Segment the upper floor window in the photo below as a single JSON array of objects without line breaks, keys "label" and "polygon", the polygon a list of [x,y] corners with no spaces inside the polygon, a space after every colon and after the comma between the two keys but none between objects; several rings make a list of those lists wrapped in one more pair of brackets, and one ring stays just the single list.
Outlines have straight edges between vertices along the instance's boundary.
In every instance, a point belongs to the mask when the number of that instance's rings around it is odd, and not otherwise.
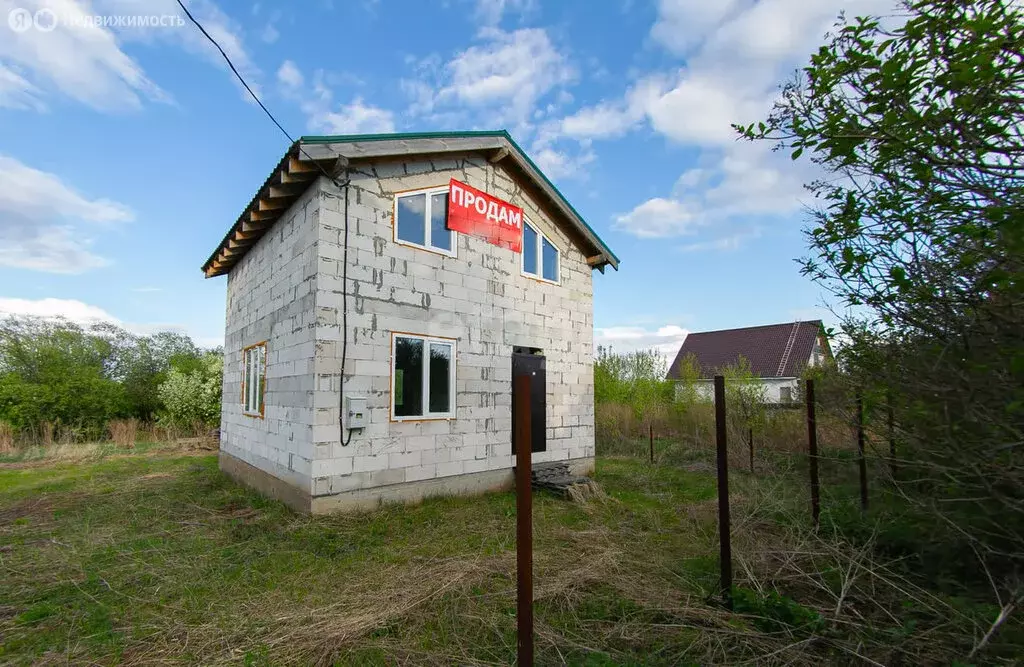
[{"label": "upper floor window", "polygon": [[243,349],[243,379],[242,383],[243,411],[246,415],[262,417],[264,412],[264,404],[266,365],[266,343],[262,342]]},{"label": "upper floor window", "polygon": [[522,260],[522,270],[523,274],[556,283],[559,281],[559,261],[560,253],[557,247],[541,232],[524,220],[523,229]]},{"label": "upper floor window", "polygon": [[442,186],[428,189],[398,193],[395,198],[395,238],[397,242],[455,256],[454,233],[446,227],[447,218],[448,186]]}]

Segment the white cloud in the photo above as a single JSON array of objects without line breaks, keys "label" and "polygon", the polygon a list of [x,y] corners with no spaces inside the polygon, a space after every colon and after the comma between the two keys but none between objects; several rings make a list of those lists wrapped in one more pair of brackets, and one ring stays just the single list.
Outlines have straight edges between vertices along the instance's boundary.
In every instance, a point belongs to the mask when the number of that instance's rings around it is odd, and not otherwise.
[{"label": "white cloud", "polygon": [[[495,28],[482,28],[477,36],[479,43],[460,52],[442,66],[436,59],[415,62],[416,78],[402,85],[413,101],[409,111],[413,115],[454,109],[472,113],[484,124],[491,127],[505,125],[514,126],[520,134],[529,131],[532,119],[542,100],[577,79],[577,72],[567,56],[557,49],[544,29],[534,28],[508,32]],[[556,102],[565,98],[553,94]]]},{"label": "white cloud", "polygon": [[[142,99],[164,102],[170,97],[147,77],[140,66],[122,51],[112,31],[84,20],[95,13],[87,3],[70,0],[0,0],[0,17],[5,17],[16,8],[24,8],[34,12],[45,7],[59,16],[57,27],[51,33],[32,29],[20,32],[5,28],[0,44],[0,65],[9,73],[11,66],[21,68],[20,96],[0,93],[0,104],[25,108],[24,102],[18,103],[28,90],[38,100],[40,90],[52,89],[95,109],[106,111],[140,108]],[[7,83],[1,90],[8,90],[12,80],[5,76]],[[64,20],[81,22],[73,25],[63,25]]]},{"label": "white cloud", "polygon": [[702,223],[684,203],[678,200],[657,197],[647,200],[629,212],[617,216],[613,224],[613,228],[643,238],[662,238],[690,234]]},{"label": "white cloud", "polygon": [[541,148],[532,153],[532,159],[548,178],[554,180],[562,178],[578,177],[586,165],[594,161],[596,157],[593,151],[587,150],[575,155],[549,148]]},{"label": "white cloud", "polygon": [[537,9],[537,0],[474,0],[476,6],[474,12],[477,19],[486,25],[497,25],[506,13],[517,13],[521,16],[529,14]]},{"label": "white cloud", "polygon": [[725,236],[697,240],[688,247],[694,250],[734,247],[746,238],[730,224],[733,219],[793,214],[800,208],[807,191],[802,186],[819,175],[815,167],[769,151],[764,145],[738,141],[733,125],[765,119],[781,85],[816,50],[842,10],[850,14],[887,13],[894,0],[725,0],[701,3],[694,0],[659,0],[657,20],[650,33],[653,41],[685,59],[685,65],[672,73],[653,73],[641,78],[616,99],[606,100],[562,118],[544,123],[538,142],[557,151],[566,140],[575,140],[588,147],[591,141],[618,137],[645,125],[676,144],[699,150],[698,165],[683,173],[670,194],[651,199],[615,219],[614,227],[647,239],[692,234],[699,225]]},{"label": "white cloud", "polygon": [[745,241],[761,236],[761,231],[759,227],[754,229],[742,230],[729,235],[720,237],[712,240],[698,242],[684,245],[679,248],[682,252],[688,252],[731,251],[737,250]]},{"label": "white cloud", "polygon": [[615,352],[623,353],[639,350],[647,350],[654,349],[667,358],[669,362],[674,358],[689,331],[677,325],[668,324],[652,330],[637,326],[624,326],[595,329],[595,347],[611,348]]},{"label": "white cloud", "polygon": [[274,43],[280,38],[280,33],[276,26],[276,25],[281,19],[282,15],[282,11],[273,11],[269,17],[268,20],[260,34],[260,37],[263,42],[270,44]]},{"label": "white cloud", "polygon": [[192,335],[184,326],[168,323],[137,323],[125,322],[99,307],[75,299],[45,298],[36,300],[0,297],[0,317],[9,316],[25,316],[52,319],[62,318],[85,326],[103,323],[113,324],[137,335],[150,335],[163,331],[172,331],[190,335],[194,342],[203,347],[212,348],[223,344],[223,336],[212,336]]},{"label": "white cloud", "polygon": [[[680,174],[669,197],[657,197],[640,204],[630,212],[616,217],[615,228],[642,238],[685,236],[700,231],[712,231],[723,236],[699,240],[681,247],[685,250],[733,250],[752,238],[749,221],[768,217],[791,215],[812,202],[803,185],[817,176],[815,165],[807,163],[794,163],[786,154],[771,151],[768,146],[737,143],[722,149],[704,152],[696,166]],[[736,224],[742,224],[744,228],[736,229]]]},{"label": "white cloud", "polygon": [[28,110],[42,111],[46,108],[41,99],[42,92],[17,72],[4,66],[0,62],[0,107]]},{"label": "white cloud", "polygon": [[682,55],[699,45],[706,35],[741,3],[737,0],[718,0],[714,2],[705,2],[698,0],[659,0],[658,5],[658,18],[650,33],[653,39],[673,52]]},{"label": "white cloud", "polygon": [[0,298],[0,315],[18,315],[45,318],[56,318],[61,317],[82,324],[92,324],[102,322],[108,322],[120,325],[120,321],[101,308],[76,300],[69,299],[47,298],[36,300],[32,300],[17,298]]},{"label": "white cloud", "polygon": [[90,240],[82,235],[80,222],[103,226],[132,221],[135,214],[125,205],[106,199],[90,199],[78,193],[62,182],[58,176],[29,167],[14,158],[0,155],[0,265],[59,273],[78,273],[107,264],[106,260],[89,251]]},{"label": "white cloud", "polygon": [[296,102],[307,116],[307,126],[311,131],[333,134],[389,133],[395,131],[394,115],[392,111],[366,103],[362,97],[356,96],[347,104],[335,104],[333,91],[328,84],[328,75],[322,69],[315,72],[311,84],[307,87],[306,79],[293,61],[285,60],[277,71],[278,86],[284,96]]},{"label": "white cloud", "polygon": [[289,89],[296,89],[301,87],[304,82],[304,78],[301,72],[293,61],[289,60],[285,60],[277,71],[277,78],[279,83]]},{"label": "white cloud", "polygon": [[375,106],[365,104],[361,98],[357,97],[348,105],[341,105],[336,111],[320,111],[313,113],[310,117],[310,125],[312,129],[330,134],[344,134],[387,133],[394,132],[395,126],[392,112]]},{"label": "white cloud", "polygon": [[[148,77],[136,60],[126,54],[122,47],[125,43],[170,44],[202,57],[226,71],[227,67],[218,51],[185,17],[176,0],[0,0],[0,17],[5,17],[16,8],[24,8],[32,12],[46,8],[58,18],[55,29],[47,33],[32,29],[21,32],[6,29],[0,42],[0,106],[19,108],[43,109],[43,97],[56,93],[61,94],[100,111],[119,111],[139,109],[144,101],[171,102],[171,97]],[[210,0],[191,0],[189,8],[211,36],[216,39],[251,86],[258,87],[259,71],[245,47],[241,28]],[[158,25],[141,25],[137,17],[175,17]],[[126,17],[122,26],[115,22],[119,17]],[[108,19],[113,27],[105,27],[101,21]]]}]

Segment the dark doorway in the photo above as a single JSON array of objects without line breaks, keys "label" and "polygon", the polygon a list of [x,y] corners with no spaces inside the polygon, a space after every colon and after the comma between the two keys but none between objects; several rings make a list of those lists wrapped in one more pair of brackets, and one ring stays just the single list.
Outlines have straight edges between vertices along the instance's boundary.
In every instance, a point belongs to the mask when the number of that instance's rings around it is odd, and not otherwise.
[{"label": "dark doorway", "polygon": [[[512,358],[512,370],[513,384],[516,377],[528,374],[531,378],[531,393],[529,399],[531,407],[531,451],[536,452],[546,451],[546,381],[545,358],[539,349],[531,348],[514,347]],[[516,426],[513,420],[512,431],[512,453],[515,454]],[[513,391],[512,400],[512,415],[515,413],[518,398]]]}]

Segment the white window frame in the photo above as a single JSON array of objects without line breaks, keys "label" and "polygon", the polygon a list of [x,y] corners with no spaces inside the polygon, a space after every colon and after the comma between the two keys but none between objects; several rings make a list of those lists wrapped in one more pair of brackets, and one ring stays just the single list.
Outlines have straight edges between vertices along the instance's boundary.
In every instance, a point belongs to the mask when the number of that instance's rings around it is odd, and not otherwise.
[{"label": "white window frame", "polygon": [[[536,247],[537,267],[538,271],[536,274],[528,272],[525,268],[525,252],[520,252],[520,263],[521,275],[536,280],[550,284],[559,285],[562,276],[561,267],[561,257],[562,253],[560,248],[538,228],[538,226],[532,223],[524,216],[523,221],[522,241],[525,246],[525,230],[528,225],[536,234]],[[545,239],[555,249],[556,255],[556,272],[557,280],[552,280],[548,279],[543,276],[543,243]]]},{"label": "white window frame", "polygon": [[[265,412],[267,345],[266,341],[262,341],[242,349],[242,410],[245,415],[263,419]],[[250,369],[251,362],[257,365],[254,371]],[[259,378],[255,384],[250,381],[253,377]]]},{"label": "white window frame", "polygon": [[[448,194],[450,189],[448,185],[405,191],[396,192],[394,196],[393,213],[393,238],[395,243],[452,257],[457,257],[458,233],[453,230],[449,230],[451,237],[451,251],[431,245],[431,226],[429,222],[431,218],[432,195],[441,193]],[[424,244],[419,244],[399,238],[398,233],[399,226],[398,215],[398,205],[401,198],[421,195],[425,195],[424,230]]]},{"label": "white window frame", "polygon": [[[391,343],[390,378],[391,412],[391,420],[398,422],[405,421],[450,420],[456,418],[456,376],[457,354],[456,339],[403,332],[393,332]],[[412,339],[422,341],[424,346],[421,398],[422,402],[422,414],[397,416],[395,410],[395,382],[397,357],[396,350],[398,338]],[[449,371],[449,411],[442,413],[429,411],[429,382],[430,378],[429,359],[429,345],[433,343],[450,346],[451,350],[451,361]]]}]

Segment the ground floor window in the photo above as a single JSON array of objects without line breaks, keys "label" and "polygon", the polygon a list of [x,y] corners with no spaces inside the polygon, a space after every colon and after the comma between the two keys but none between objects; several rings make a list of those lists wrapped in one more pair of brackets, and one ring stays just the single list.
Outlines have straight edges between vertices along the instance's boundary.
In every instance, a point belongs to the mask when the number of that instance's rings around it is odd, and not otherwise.
[{"label": "ground floor window", "polygon": [[421,336],[412,334],[392,334],[392,418],[397,420],[421,418],[454,418],[455,406],[455,341],[451,339]]},{"label": "ground floor window", "polygon": [[243,349],[243,379],[242,384],[243,410],[245,414],[262,417],[264,412],[264,402],[266,367],[266,343],[264,342]]}]

